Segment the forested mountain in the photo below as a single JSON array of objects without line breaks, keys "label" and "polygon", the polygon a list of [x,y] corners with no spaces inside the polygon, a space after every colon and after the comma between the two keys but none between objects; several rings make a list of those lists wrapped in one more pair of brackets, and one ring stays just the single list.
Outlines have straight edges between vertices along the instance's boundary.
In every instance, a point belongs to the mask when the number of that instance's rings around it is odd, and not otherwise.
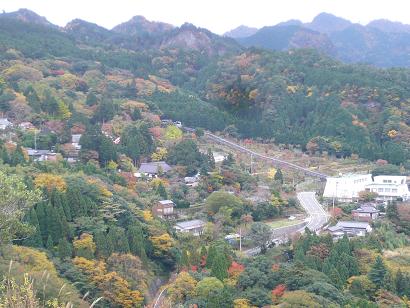
[{"label": "forested mountain", "polygon": [[248,37],[236,38],[238,42],[247,47],[251,47],[251,46],[273,50],[283,50],[305,48],[312,48],[329,55],[335,55],[336,51],[332,41],[324,34],[296,25],[278,25],[280,26],[266,27],[259,30],[254,34]]},{"label": "forested mountain", "polygon": [[349,63],[366,63],[382,67],[410,67],[410,61],[409,53],[410,43],[410,38],[409,25],[383,20],[375,20],[364,26],[352,23],[348,20],[326,13],[322,13],[317,16],[309,23],[303,23],[297,20],[291,20],[287,22],[282,22],[275,26],[262,28],[248,36],[235,37],[241,44],[248,47],[253,46],[274,50],[286,50],[294,48],[301,48],[310,47]]},{"label": "forested mountain", "polygon": [[[30,67],[42,76],[51,76],[55,70],[61,70],[61,65],[48,68],[34,64],[37,59],[54,59],[63,56],[67,64],[64,70],[89,87],[87,74],[95,70],[104,75],[109,70],[123,69],[120,75],[127,76],[123,82],[136,88],[135,96],[158,105],[164,114],[183,121],[188,125],[216,130],[222,130],[229,125],[234,125],[242,137],[274,139],[279,143],[295,144],[306,150],[313,148],[344,156],[354,154],[371,159],[383,158],[395,163],[406,163],[410,143],[408,105],[410,94],[408,85],[409,71],[405,69],[384,70],[362,65],[347,65],[311,50],[298,49],[283,53],[263,51],[252,48],[245,51],[229,38],[224,38],[189,24],[150,35],[148,30],[143,38],[134,33],[130,35],[117,33],[83,21],[75,20],[62,29],[26,22],[8,15],[0,19],[0,41],[5,79],[18,83],[20,69]],[[324,35],[292,25],[275,27],[283,30],[275,42],[275,48],[284,49],[287,44],[307,46],[326,44],[328,52],[334,48]],[[359,31],[371,31],[362,26],[352,26],[334,34],[342,44],[338,48],[347,50],[349,54],[354,55],[352,41],[342,35],[355,28]],[[158,86],[163,83],[173,91],[159,94]],[[311,39],[304,41],[305,31],[311,33]],[[272,28],[265,28],[260,33],[270,32]],[[293,36],[290,42],[286,40],[290,32]],[[372,32],[387,35],[374,28]],[[141,45],[137,43],[141,40],[146,42]],[[197,109],[204,110],[198,115]]]},{"label": "forested mountain", "polygon": [[233,38],[238,38],[247,37],[252,35],[256,33],[258,30],[257,28],[249,27],[242,25],[225,33],[224,36],[230,37]]}]

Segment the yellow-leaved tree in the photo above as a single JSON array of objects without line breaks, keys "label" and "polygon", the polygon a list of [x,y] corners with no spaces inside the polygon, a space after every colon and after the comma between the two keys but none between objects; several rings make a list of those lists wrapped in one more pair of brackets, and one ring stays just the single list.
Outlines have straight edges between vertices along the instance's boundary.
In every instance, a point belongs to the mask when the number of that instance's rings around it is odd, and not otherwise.
[{"label": "yellow-leaved tree", "polygon": [[63,177],[49,173],[40,173],[40,174],[36,176],[34,182],[36,187],[39,188],[45,188],[49,191],[53,190],[54,188],[60,191],[66,191],[67,187],[66,183]]},{"label": "yellow-leaved tree", "polygon": [[182,130],[177,127],[173,125],[171,125],[167,127],[165,131],[165,136],[166,140],[174,140],[181,139],[183,135]]},{"label": "yellow-leaved tree", "polygon": [[94,258],[94,255],[96,250],[96,246],[93,240],[93,236],[87,233],[83,233],[80,237],[80,239],[74,240],[73,243],[76,257],[77,256],[85,258],[90,259]]},{"label": "yellow-leaved tree", "polygon": [[173,303],[184,303],[186,299],[195,295],[195,291],[197,283],[197,282],[189,273],[185,272],[181,272],[175,280],[173,284],[168,288],[168,293]]},{"label": "yellow-leaved tree", "polygon": [[158,236],[154,236],[150,237],[150,239],[154,247],[154,253],[156,256],[160,256],[169,252],[169,250],[173,247],[174,243],[173,239],[171,237],[168,233],[164,233],[164,234]]}]

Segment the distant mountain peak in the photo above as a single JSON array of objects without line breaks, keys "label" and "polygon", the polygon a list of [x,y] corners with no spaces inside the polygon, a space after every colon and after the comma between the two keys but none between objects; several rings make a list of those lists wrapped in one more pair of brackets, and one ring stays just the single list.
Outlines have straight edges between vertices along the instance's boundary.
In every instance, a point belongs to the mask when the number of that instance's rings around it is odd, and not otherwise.
[{"label": "distant mountain peak", "polygon": [[401,23],[402,22],[396,22],[385,19],[377,19],[379,20],[374,20],[370,22],[367,26],[373,28],[375,28],[384,32],[393,33],[410,33],[410,25]]},{"label": "distant mountain peak", "polygon": [[290,20],[283,22],[278,23],[276,26],[303,26],[303,24],[300,20],[294,19],[290,19]]},{"label": "distant mountain peak", "polygon": [[45,17],[41,16],[34,12],[28,9],[24,8],[22,8],[17,11],[8,13],[3,13],[1,16],[13,18],[23,22],[31,23],[36,24],[47,26],[58,27],[48,21]]},{"label": "distant mountain peak", "polygon": [[258,29],[253,27],[249,27],[244,25],[240,25],[240,26],[225,33],[223,36],[234,38],[241,38],[248,37],[254,34],[258,31]]},{"label": "distant mountain peak", "polygon": [[149,21],[143,16],[138,15],[133,17],[128,21],[120,24],[114,27],[112,31],[119,33],[131,35],[136,35],[144,33],[154,34],[155,33],[160,33],[170,31],[175,28],[173,25],[161,22]]},{"label": "distant mountain peak", "polygon": [[305,27],[323,33],[330,33],[338,31],[342,31],[353,24],[348,20],[340,17],[338,17],[332,14],[323,12],[318,15],[313,19],[311,23],[309,23],[305,24]]}]

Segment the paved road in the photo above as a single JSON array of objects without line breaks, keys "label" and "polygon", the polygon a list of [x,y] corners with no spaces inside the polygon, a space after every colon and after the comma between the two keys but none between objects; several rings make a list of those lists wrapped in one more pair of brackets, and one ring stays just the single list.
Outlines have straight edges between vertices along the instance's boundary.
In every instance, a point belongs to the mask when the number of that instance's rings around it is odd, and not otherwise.
[{"label": "paved road", "polygon": [[[300,204],[306,212],[308,216],[308,223],[302,227],[292,228],[294,226],[284,227],[279,229],[275,229],[275,234],[270,241],[276,244],[280,244],[286,242],[286,239],[289,239],[292,234],[297,233],[303,233],[306,227],[313,232],[319,232],[322,227],[328,222],[329,218],[329,214],[324,210],[322,206],[317,200],[315,196],[315,192],[301,192],[296,195],[300,203]],[[249,256],[254,256],[259,254],[261,250],[259,246],[248,250],[244,251],[245,254]]]},{"label": "paved road", "polygon": [[315,192],[301,192],[296,195],[301,205],[307,213],[309,217],[309,222],[306,227],[315,232],[319,230],[328,222],[329,218],[329,214],[324,210],[322,206],[317,200],[315,196]]}]

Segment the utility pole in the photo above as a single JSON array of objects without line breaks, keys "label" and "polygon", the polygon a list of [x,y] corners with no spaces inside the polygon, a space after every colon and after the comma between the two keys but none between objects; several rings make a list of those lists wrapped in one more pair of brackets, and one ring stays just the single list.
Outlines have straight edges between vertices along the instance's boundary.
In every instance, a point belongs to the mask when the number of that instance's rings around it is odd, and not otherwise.
[{"label": "utility pole", "polygon": [[332,210],[334,212],[332,212],[334,216],[335,204],[335,197],[337,197],[337,193],[338,183],[336,180],[336,187],[334,197],[333,195]]},{"label": "utility pole", "polygon": [[250,171],[251,175],[253,172],[253,155],[251,152],[250,156],[251,154],[251,158]]},{"label": "utility pole", "polygon": [[242,234],[241,227],[240,225],[239,232],[239,237],[240,235],[239,242],[239,251],[243,250],[242,249]]},{"label": "utility pole", "polygon": [[37,131],[35,128],[34,133],[34,139],[35,151],[37,151]]}]

